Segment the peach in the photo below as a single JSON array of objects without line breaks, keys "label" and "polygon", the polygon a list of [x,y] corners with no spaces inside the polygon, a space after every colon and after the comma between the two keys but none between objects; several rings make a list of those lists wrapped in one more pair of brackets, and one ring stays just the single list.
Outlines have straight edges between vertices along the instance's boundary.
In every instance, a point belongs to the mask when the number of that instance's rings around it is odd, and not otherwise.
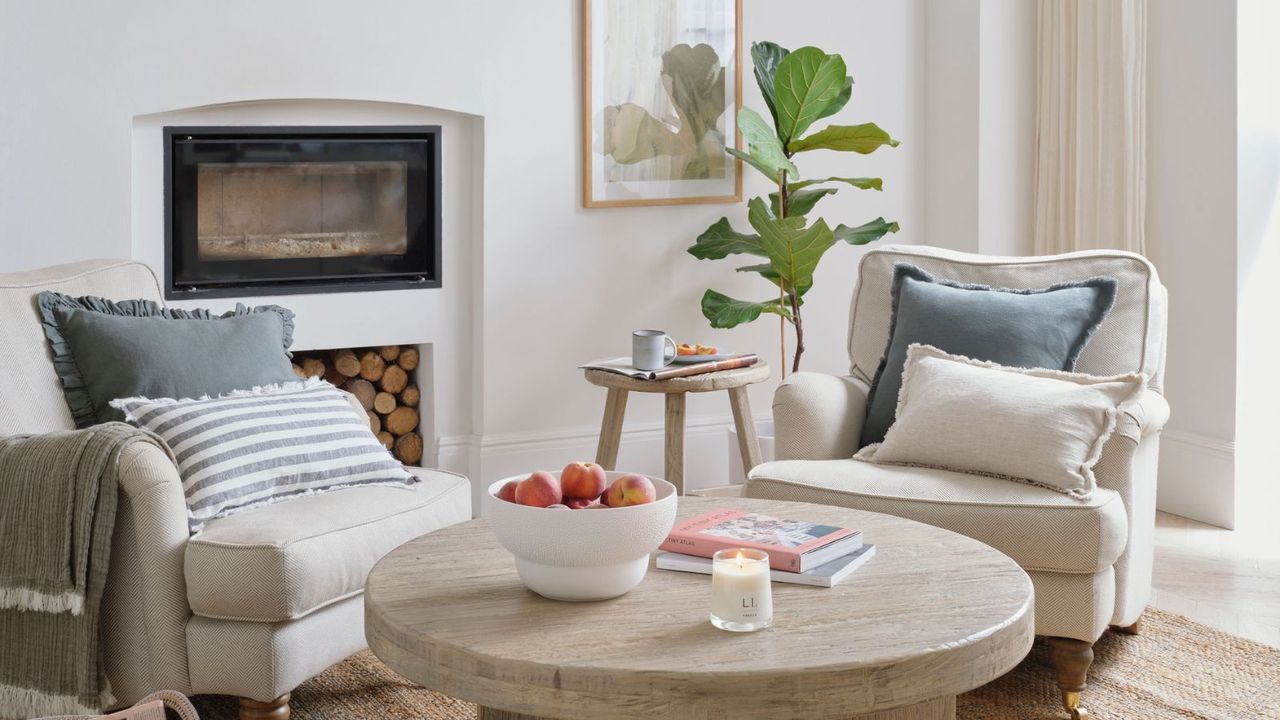
[{"label": "peach", "polygon": [[569,464],[563,470],[560,477],[561,487],[564,497],[569,498],[582,498],[593,500],[598,497],[606,490],[607,480],[604,469],[599,465],[593,462],[578,461]]},{"label": "peach", "polygon": [[618,478],[611,484],[602,497],[602,502],[610,507],[623,507],[650,503],[656,500],[656,490],[652,482],[646,477],[636,474],[627,474]]},{"label": "peach", "polygon": [[512,480],[503,485],[496,495],[497,498],[512,503],[516,503],[516,488],[518,484],[518,481]]},{"label": "peach", "polygon": [[544,471],[536,471],[529,476],[519,481],[515,489],[516,502],[523,505],[543,508],[562,503],[563,497],[559,483],[553,475]]},{"label": "peach", "polygon": [[566,506],[572,509],[582,509],[594,504],[594,499],[590,498],[565,498],[564,503]]}]

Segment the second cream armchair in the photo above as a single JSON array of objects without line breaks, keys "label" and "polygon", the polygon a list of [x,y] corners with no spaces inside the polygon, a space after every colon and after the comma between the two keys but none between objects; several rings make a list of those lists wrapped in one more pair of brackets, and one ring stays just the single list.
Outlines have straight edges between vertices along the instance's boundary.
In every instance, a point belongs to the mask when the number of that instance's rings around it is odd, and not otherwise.
[{"label": "second cream armchair", "polygon": [[[746,496],[845,506],[910,518],[965,534],[1003,551],[1026,569],[1035,587],[1036,633],[1050,638],[1051,654],[1064,704],[1075,719],[1085,715],[1079,704],[1095,642],[1108,626],[1135,633],[1151,591],[1158,441],[1170,409],[1162,395],[1166,294],[1151,263],[1136,254],[1102,251],[1033,258],[1005,258],[965,254],[925,247],[885,246],[864,255],[854,293],[849,336],[850,372],[845,377],[803,372],[790,376],[777,390],[773,406],[777,460],[754,467],[745,489]],[[1149,386],[1136,403],[1126,405],[1094,471],[1100,488],[1085,502],[1042,487],[995,478],[924,468],[872,464],[851,459],[858,447],[869,386],[887,342],[890,324],[890,279],[897,262],[909,262],[942,279],[1000,287],[1033,288],[1095,276],[1114,276],[1119,282],[1116,304],[1081,356],[1077,371],[1103,375],[1133,372],[1145,374]]]}]

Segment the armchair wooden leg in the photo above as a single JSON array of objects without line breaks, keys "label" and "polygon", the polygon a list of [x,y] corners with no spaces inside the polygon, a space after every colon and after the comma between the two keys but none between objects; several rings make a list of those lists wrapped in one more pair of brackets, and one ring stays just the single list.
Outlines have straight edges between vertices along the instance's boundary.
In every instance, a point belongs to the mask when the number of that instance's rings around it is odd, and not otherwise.
[{"label": "armchair wooden leg", "polygon": [[1138,635],[1141,631],[1141,618],[1140,618],[1130,625],[1126,626],[1111,626],[1111,629],[1115,632],[1127,635]]},{"label": "armchair wooden leg", "polygon": [[288,720],[291,713],[289,703],[291,694],[287,693],[271,701],[264,702],[242,697],[239,700],[239,720]]},{"label": "armchair wooden leg", "polygon": [[1050,649],[1049,657],[1056,675],[1056,681],[1061,691],[1064,707],[1070,714],[1071,720],[1083,720],[1089,717],[1088,712],[1080,706],[1080,694],[1086,688],[1087,672],[1094,656],[1092,643],[1071,638],[1049,637]]}]

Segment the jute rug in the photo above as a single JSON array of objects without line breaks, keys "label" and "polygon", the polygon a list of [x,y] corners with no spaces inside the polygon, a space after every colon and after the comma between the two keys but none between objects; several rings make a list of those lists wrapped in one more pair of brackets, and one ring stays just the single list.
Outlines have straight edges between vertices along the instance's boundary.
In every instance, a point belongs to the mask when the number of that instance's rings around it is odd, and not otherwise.
[{"label": "jute rug", "polygon": [[[1141,636],[1125,636],[1108,633],[1097,643],[1084,704],[1098,720],[1280,720],[1280,650],[1217,631],[1175,614],[1149,608]],[[300,686],[292,695],[293,720],[472,720],[475,716],[474,705],[413,686],[365,651]],[[1027,659],[1005,676],[959,698],[957,716],[966,720],[1046,720],[1064,718],[1048,661],[1047,645],[1039,639]],[[195,698],[202,720],[236,720],[234,699],[207,696]]]}]

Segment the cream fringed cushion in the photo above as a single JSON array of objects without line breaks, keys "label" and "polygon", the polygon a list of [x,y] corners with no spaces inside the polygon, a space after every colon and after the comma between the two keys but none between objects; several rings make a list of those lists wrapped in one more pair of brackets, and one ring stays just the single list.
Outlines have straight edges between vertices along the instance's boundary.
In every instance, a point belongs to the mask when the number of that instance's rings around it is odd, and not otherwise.
[{"label": "cream fringed cushion", "polygon": [[881,443],[866,446],[853,457],[873,463],[922,466],[1000,477],[1034,484],[1086,499],[1096,487],[1093,468],[1114,428],[1119,407],[1138,396],[1144,388],[1145,378],[1136,374],[1103,377],[1041,369],[1012,368],[946,353],[931,346],[913,344],[909,349],[894,422]]}]

